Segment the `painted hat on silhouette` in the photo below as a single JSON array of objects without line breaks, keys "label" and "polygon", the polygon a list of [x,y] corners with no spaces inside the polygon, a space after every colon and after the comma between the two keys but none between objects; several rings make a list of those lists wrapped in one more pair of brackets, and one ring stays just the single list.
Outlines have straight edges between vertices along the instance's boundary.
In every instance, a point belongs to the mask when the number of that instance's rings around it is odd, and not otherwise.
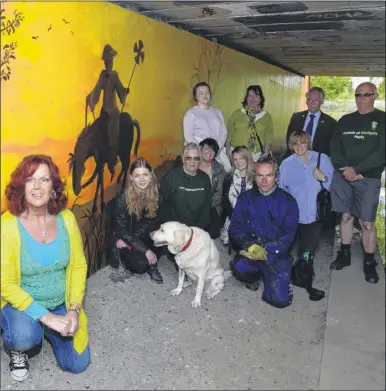
[{"label": "painted hat on silhouette", "polygon": [[107,44],[104,47],[102,56],[102,60],[108,60],[113,58],[119,53],[113,49],[111,45]]}]

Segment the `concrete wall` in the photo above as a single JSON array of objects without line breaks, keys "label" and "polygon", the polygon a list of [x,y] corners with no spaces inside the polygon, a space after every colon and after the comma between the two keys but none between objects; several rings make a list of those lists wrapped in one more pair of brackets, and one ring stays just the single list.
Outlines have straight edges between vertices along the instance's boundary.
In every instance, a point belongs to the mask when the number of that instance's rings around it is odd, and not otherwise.
[{"label": "concrete wall", "polygon": [[[69,171],[69,154],[74,153],[78,137],[85,126],[85,99],[94,87],[104,66],[101,56],[105,45],[110,44],[118,53],[114,60],[114,67],[125,87],[131,78],[130,93],[126,100],[123,111],[128,113],[139,123],[141,136],[138,155],[148,158],[154,166],[160,166],[167,159],[180,153],[182,145],[182,119],[185,111],[192,105],[191,88],[197,81],[209,81],[213,90],[213,105],[221,109],[226,120],[240,105],[246,87],[250,84],[261,84],[266,98],[266,108],[273,116],[275,135],[274,147],[278,148],[283,141],[290,115],[304,106],[304,93],[308,83],[306,79],[174,28],[105,2],[3,2],[1,88],[1,135],[2,139],[1,192],[3,194],[11,172],[25,155],[38,152],[52,155],[67,183],[70,205],[82,219],[81,223],[97,218],[98,214],[91,211],[89,203],[95,197],[96,181],[75,195],[72,175]],[[117,174],[111,183],[110,174],[105,167],[104,174],[105,202],[112,198],[120,188],[116,183]],[[143,45],[144,60],[134,68],[136,53],[133,46],[141,40]],[[95,167],[95,160],[91,158],[86,161],[82,184],[90,177]],[[94,239],[100,242],[103,226],[97,234],[92,227]],[[88,123],[92,125],[94,118],[88,110]],[[94,111],[97,118],[100,111],[100,102]],[[7,207],[2,197],[2,211]],[[120,162],[115,171],[120,172]]]}]

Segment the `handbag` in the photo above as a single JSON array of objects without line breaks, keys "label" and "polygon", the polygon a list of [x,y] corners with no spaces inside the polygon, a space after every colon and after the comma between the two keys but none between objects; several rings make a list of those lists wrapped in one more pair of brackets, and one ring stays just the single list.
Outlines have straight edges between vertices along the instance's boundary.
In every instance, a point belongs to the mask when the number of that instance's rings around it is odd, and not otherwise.
[{"label": "handbag", "polygon": [[[321,186],[321,189],[317,196],[317,213],[316,217],[318,221],[325,222],[332,221],[333,217],[333,213],[332,208],[330,192],[323,187],[323,185],[322,181],[319,181]],[[320,164],[321,153],[318,154],[318,155],[317,166],[318,170],[320,166]]]}]

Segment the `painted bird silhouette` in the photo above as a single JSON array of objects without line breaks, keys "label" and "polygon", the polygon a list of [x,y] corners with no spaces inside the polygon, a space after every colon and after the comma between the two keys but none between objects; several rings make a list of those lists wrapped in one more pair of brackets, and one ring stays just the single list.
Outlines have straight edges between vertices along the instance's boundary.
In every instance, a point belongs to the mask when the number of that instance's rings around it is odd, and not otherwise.
[{"label": "painted bird silhouette", "polygon": [[62,18],[63,22],[66,24],[70,23],[70,22]]},{"label": "painted bird silhouette", "polygon": [[52,25],[50,25],[48,29],[49,32],[52,28]]},{"label": "painted bird silhouette", "polygon": [[39,36],[32,36],[32,39],[38,39]]}]

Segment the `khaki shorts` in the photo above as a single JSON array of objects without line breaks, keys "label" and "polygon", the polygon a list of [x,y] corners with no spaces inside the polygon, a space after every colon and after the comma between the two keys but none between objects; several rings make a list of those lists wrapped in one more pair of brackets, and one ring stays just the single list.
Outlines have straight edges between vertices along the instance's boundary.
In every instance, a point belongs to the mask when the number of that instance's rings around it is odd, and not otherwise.
[{"label": "khaki shorts", "polygon": [[362,221],[373,222],[375,221],[379,200],[381,183],[381,179],[369,178],[365,178],[361,180],[351,182],[345,180],[341,173],[335,170],[330,190],[331,194],[332,207],[333,211],[341,213],[349,213],[356,216]]}]

